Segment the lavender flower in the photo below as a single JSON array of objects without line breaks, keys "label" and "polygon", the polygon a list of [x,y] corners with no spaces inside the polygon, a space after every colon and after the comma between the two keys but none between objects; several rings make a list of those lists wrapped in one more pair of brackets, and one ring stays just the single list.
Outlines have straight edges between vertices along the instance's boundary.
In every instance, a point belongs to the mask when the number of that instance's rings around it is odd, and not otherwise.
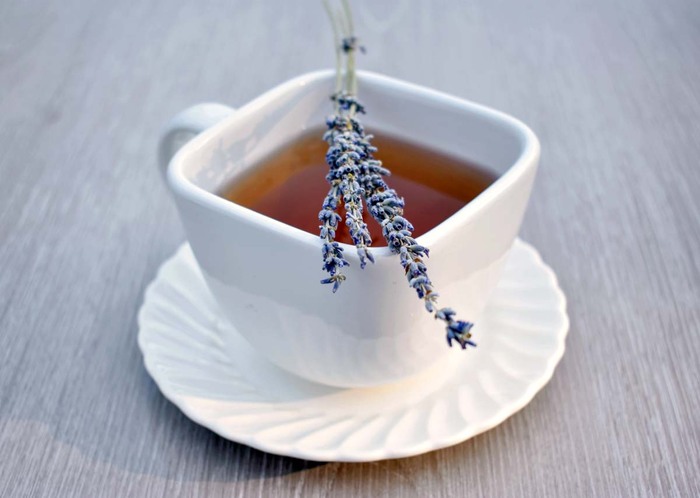
[{"label": "lavender flower", "polygon": [[343,52],[347,53],[358,50],[363,53],[367,52],[366,51],[365,47],[358,44],[359,41],[357,37],[353,36],[342,38],[341,44],[341,48]]},{"label": "lavender flower", "polygon": [[[329,144],[326,160],[329,166],[329,172],[326,178],[331,187],[318,218],[324,223],[320,227],[323,244],[324,269],[331,275],[321,283],[334,283],[333,292],[346,277],[338,270],[349,263],[342,257],[342,250],[334,240],[337,224],[341,218],[336,212],[339,200],[343,201],[346,212],[346,224],[359,255],[361,268],[366,267],[366,259],[375,262],[368,248],[371,244],[371,238],[363,218],[363,199],[370,214],[382,228],[382,233],[391,251],[398,255],[409,285],[423,301],[426,310],[445,323],[448,345],[455,341],[463,348],[476,345],[471,339],[472,323],[455,319],[455,311],[450,308],[437,308],[438,293],[434,289],[424,261],[429,255],[429,250],[418,243],[412,235],[414,227],[403,215],[404,201],[383,179],[391,173],[373,155],[377,150],[371,143],[372,135],[366,135],[356,115],[365,113],[365,108],[356,98],[357,83],[354,66],[354,54],[358,47],[357,39],[352,33],[352,20],[347,2],[343,0],[344,19],[336,19],[329,4],[325,4],[334,27],[336,38],[337,69],[336,90],[331,98],[335,103],[336,114],[327,120],[328,131],[323,136]],[[346,59],[345,79],[341,73],[341,57]],[[347,34],[339,41],[338,32],[344,29]]]},{"label": "lavender flower", "polygon": [[364,106],[353,96],[349,94],[345,93],[341,93],[333,96],[331,99],[337,101],[338,105],[341,110],[348,111],[352,111],[354,108],[354,112],[359,114],[366,112]]},{"label": "lavender flower", "polygon": [[457,341],[464,350],[468,344],[469,345],[475,347],[476,345],[473,341],[469,340],[472,336],[470,331],[473,326],[472,322],[469,322],[454,320],[455,311],[447,307],[436,311],[435,318],[440,319],[447,323],[447,341],[449,346],[452,346],[452,340]]}]

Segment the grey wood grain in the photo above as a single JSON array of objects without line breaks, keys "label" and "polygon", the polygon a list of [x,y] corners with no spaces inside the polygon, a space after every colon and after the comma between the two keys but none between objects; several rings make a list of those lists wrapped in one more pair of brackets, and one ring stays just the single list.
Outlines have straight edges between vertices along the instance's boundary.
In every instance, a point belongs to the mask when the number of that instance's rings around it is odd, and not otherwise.
[{"label": "grey wood grain", "polygon": [[455,447],[412,458],[368,464],[320,464],[265,454],[220,438],[191,422],[162,397],[144,370],[136,342],[136,314],[145,287],[160,264],[183,239],[183,231],[154,165],[157,130],[171,115],[189,104],[212,99],[236,106],[296,74],[332,65],[331,35],[318,2],[179,1],[39,1],[0,3],[0,443],[0,496],[10,496],[696,496],[700,495],[700,195],[700,4],[695,0],[666,0],[520,2],[515,0],[355,2],[358,30],[369,50],[359,65],[480,102],[514,114],[532,126],[542,140],[543,162],[522,233],[554,268],[568,297],[571,326],[567,352],[551,383],[528,406],[495,429]]}]

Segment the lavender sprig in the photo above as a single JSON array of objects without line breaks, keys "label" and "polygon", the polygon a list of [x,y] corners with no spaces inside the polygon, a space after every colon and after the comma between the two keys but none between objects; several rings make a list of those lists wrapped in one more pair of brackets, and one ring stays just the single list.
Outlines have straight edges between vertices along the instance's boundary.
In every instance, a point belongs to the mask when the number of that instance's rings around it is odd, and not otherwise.
[{"label": "lavender sprig", "polygon": [[[446,324],[447,334],[447,342],[451,346],[454,339],[464,350],[467,345],[476,346],[474,342],[470,340],[473,323],[454,319],[456,313],[450,308],[436,309],[438,294],[434,289],[431,281],[428,276],[423,257],[429,257],[429,249],[419,244],[411,235],[415,227],[403,216],[404,200],[381,178],[390,174],[389,170],[383,167],[381,162],[372,157],[377,148],[371,145],[371,136],[366,136],[361,132],[361,139],[356,142],[363,150],[361,168],[361,182],[370,214],[382,227],[382,233],[391,251],[399,255],[401,263],[410,286],[415,290],[419,298],[423,300],[427,311],[435,314],[435,318],[443,320]],[[361,130],[359,122],[353,126]]]},{"label": "lavender sprig", "polygon": [[[339,270],[348,264],[342,255],[342,248],[334,241],[337,224],[341,218],[336,212],[339,200],[343,201],[346,212],[346,224],[359,255],[361,268],[365,267],[367,259],[375,262],[368,248],[371,244],[371,238],[363,217],[363,199],[372,217],[381,225],[383,235],[391,251],[398,255],[409,284],[424,303],[426,310],[445,323],[449,347],[454,340],[463,348],[476,345],[471,339],[472,323],[455,319],[456,312],[450,308],[437,308],[438,294],[428,276],[424,258],[429,257],[429,251],[412,237],[414,227],[403,215],[404,201],[384,180],[390,173],[373,155],[377,150],[371,143],[372,135],[366,135],[356,115],[366,111],[356,97],[357,81],[355,70],[355,53],[359,47],[357,38],[353,34],[353,24],[348,2],[342,1],[343,16],[335,16],[328,2],[323,0],[333,25],[336,42],[336,89],[331,98],[335,103],[335,115],[327,120],[328,131],[323,136],[329,144],[326,160],[329,166],[327,179],[331,187],[318,218],[324,223],[320,226],[323,245],[324,269],[331,275],[321,283],[334,283],[334,293],[345,278]],[[344,78],[341,70],[343,56],[346,62]],[[345,35],[341,40],[338,34],[345,30]]]},{"label": "lavender sprig", "polygon": [[331,21],[336,42],[336,88],[332,98],[335,102],[336,115],[327,120],[328,131],[324,135],[330,146],[326,159],[329,166],[329,172],[326,178],[331,187],[318,216],[321,222],[320,236],[324,243],[322,250],[324,261],[324,269],[331,276],[320,281],[324,284],[333,284],[333,292],[337,291],[345,276],[339,269],[349,264],[342,254],[342,249],[335,240],[337,225],[341,218],[336,211],[341,198],[347,215],[345,222],[358,253],[361,268],[365,268],[367,260],[375,262],[368,248],[371,244],[371,237],[363,219],[362,190],[358,180],[359,172],[357,164],[360,159],[350,137],[345,136],[347,125],[347,118],[343,115],[348,112],[353,115],[359,108],[353,104],[352,96],[342,91],[344,84],[351,88],[356,86],[354,70],[347,71],[344,79],[341,71],[343,53],[351,60],[354,68],[354,56],[350,55],[357,47],[357,40],[353,36],[340,39],[340,32],[345,31],[353,32],[352,21],[348,4],[345,0],[342,5],[344,15],[335,15],[328,1],[324,0],[324,5]]}]

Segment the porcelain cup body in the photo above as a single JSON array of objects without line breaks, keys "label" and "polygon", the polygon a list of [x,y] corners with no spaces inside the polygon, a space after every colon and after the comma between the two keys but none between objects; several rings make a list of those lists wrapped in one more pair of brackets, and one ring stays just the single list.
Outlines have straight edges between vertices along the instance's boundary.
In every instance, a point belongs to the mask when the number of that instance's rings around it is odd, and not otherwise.
[{"label": "porcelain cup body", "polygon": [[[444,327],[427,312],[407,282],[398,260],[385,246],[372,249],[376,262],[361,271],[354,247],[344,247],[351,266],[346,269],[347,279],[335,294],[319,281],[326,276],[321,268],[321,243],[318,236],[287,225],[219,197],[217,193],[243,172],[291,141],[323,125],[331,109],[334,75],[329,70],[302,75],[269,91],[229,115],[184,145],[169,162],[166,176],[191,245],[208,285],[223,315],[244,338],[274,364],[294,374],[319,383],[343,387],[373,386],[400,380],[447,360],[474,361],[479,349],[464,351],[446,346]],[[496,173],[497,180],[469,204],[417,240],[431,249],[427,272],[440,295],[439,305],[454,307],[460,318],[476,322],[474,338],[478,344],[479,316],[498,280],[504,260],[516,237],[529,198],[539,159],[539,141],[528,127],[506,114],[431,90],[375,74],[359,72],[361,99],[369,113],[362,118],[366,128],[375,135],[387,133],[466,159]],[[230,328],[222,327],[224,344],[235,344],[226,337]]]}]

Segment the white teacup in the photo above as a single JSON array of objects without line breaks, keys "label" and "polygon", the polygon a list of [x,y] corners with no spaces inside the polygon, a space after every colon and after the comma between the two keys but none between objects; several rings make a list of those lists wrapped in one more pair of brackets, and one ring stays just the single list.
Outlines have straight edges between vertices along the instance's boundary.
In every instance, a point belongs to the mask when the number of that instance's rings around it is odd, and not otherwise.
[{"label": "white teacup", "polygon": [[[223,315],[247,341],[272,362],[292,373],[315,382],[342,387],[372,386],[400,380],[446,360],[448,355],[459,355],[459,361],[470,361],[480,351],[447,347],[443,323],[435,320],[409,286],[397,257],[386,246],[372,249],[376,262],[361,270],[354,247],[344,246],[350,267],[345,269],[347,279],[336,294],[319,281],[327,276],[321,269],[321,240],[313,235],[233,203],[215,195],[238,174],[309,130],[321,127],[332,108],[329,98],[334,86],[334,74],[329,70],[305,74],[274,88],[236,111],[218,104],[203,104],[182,112],[167,127],[160,142],[161,159],[192,249]],[[479,342],[479,316],[500,275],[505,258],[517,234],[528,201],[539,158],[540,145],[532,131],[521,122],[503,113],[428,89],[372,73],[359,72],[360,99],[368,110],[362,121],[375,136],[386,132],[466,159],[497,173],[498,179],[470,203],[417,240],[431,249],[427,270],[440,296],[438,305],[454,307],[460,319],[475,321],[474,340]],[[184,135],[203,132],[183,146],[170,161],[171,154],[181,143]]]}]

